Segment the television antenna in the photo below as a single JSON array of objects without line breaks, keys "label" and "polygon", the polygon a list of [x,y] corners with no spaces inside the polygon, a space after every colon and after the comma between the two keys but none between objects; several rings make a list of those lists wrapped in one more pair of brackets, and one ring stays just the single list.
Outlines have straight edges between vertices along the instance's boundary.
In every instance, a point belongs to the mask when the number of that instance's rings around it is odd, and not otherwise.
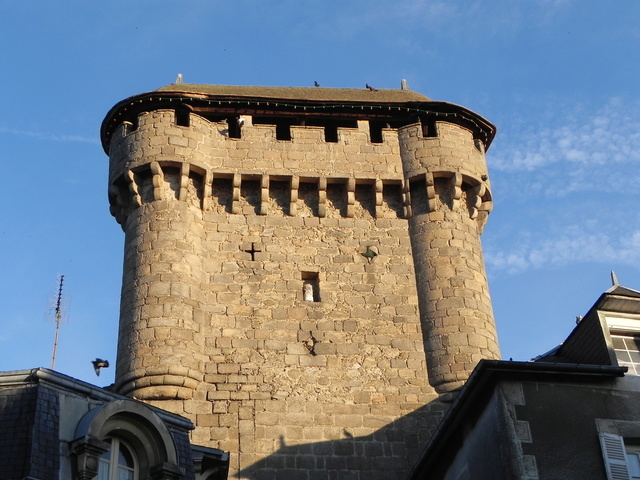
[{"label": "television antenna", "polygon": [[54,301],[54,320],[56,324],[52,355],[51,368],[53,370],[55,366],[55,362],[58,342],[59,336],[60,324],[62,320],[62,294],[64,279],[64,275],[58,275],[58,284],[57,295]]}]

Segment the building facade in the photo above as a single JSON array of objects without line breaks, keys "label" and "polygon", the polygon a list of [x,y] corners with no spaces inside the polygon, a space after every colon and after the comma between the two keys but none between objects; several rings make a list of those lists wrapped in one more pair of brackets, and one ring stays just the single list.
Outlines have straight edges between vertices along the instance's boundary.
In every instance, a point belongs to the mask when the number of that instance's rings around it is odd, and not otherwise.
[{"label": "building facade", "polygon": [[218,450],[190,445],[189,435],[194,425],[184,418],[127,398],[48,369],[35,369],[0,373],[0,478],[7,480],[88,480],[96,478],[103,480],[142,479],[165,480],[226,480],[228,471],[228,454]]},{"label": "building facade", "polygon": [[429,99],[410,90],[243,87],[179,84],[131,97],[113,106],[102,124],[101,139],[110,161],[109,196],[111,211],[126,235],[115,391],[189,418],[194,423],[193,442],[231,452],[231,470],[246,478],[274,478],[284,470],[299,478],[402,478],[448,407],[452,391],[462,386],[480,359],[497,359],[499,354],[479,235],[493,204],[484,154],[496,131],[484,118],[462,107]]},{"label": "building facade", "polygon": [[410,480],[486,480],[504,478],[527,480],[556,479],[629,480],[640,478],[640,331],[640,292],[614,284],[597,301],[562,344],[531,362],[482,360],[447,413],[409,477]]}]

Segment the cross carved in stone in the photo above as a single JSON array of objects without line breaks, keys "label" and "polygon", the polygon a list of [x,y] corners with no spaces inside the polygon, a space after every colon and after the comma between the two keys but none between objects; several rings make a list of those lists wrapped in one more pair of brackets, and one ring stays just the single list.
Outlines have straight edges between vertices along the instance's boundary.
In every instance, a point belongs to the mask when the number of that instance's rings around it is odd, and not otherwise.
[{"label": "cross carved in stone", "polygon": [[247,253],[250,253],[251,255],[251,260],[254,261],[255,261],[255,253],[258,253],[262,251],[258,249],[257,250],[254,243],[251,243],[251,248],[247,250],[243,250]]}]

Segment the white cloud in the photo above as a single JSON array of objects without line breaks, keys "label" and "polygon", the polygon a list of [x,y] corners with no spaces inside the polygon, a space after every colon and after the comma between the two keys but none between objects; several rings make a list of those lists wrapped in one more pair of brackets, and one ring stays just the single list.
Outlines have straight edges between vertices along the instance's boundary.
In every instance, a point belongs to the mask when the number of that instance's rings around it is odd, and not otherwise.
[{"label": "white cloud", "polygon": [[11,135],[29,137],[42,141],[66,142],[85,143],[98,144],[99,142],[97,138],[91,137],[86,137],[78,135],[59,135],[47,133],[32,131],[12,129],[0,127],[0,133],[3,133]]},{"label": "white cloud", "polygon": [[640,268],[640,230],[634,230],[619,237],[620,232],[598,231],[596,227],[570,226],[561,234],[528,235],[524,239],[514,240],[512,244],[503,244],[497,249],[493,247],[486,248],[485,259],[488,269],[495,272],[518,273],[532,269],[583,263],[604,264],[608,265],[619,264]]},{"label": "white cloud", "polygon": [[521,193],[531,193],[531,185],[542,185],[542,194],[553,197],[587,190],[603,192],[620,190],[623,185],[640,182],[640,171],[637,167],[640,161],[640,121],[635,114],[640,106],[640,102],[625,102],[620,99],[612,99],[597,111],[587,111],[582,107],[575,107],[571,110],[558,108],[557,117],[549,119],[544,125],[529,125],[523,128],[507,124],[487,157],[491,169],[496,171],[503,184],[517,183],[528,185]]}]

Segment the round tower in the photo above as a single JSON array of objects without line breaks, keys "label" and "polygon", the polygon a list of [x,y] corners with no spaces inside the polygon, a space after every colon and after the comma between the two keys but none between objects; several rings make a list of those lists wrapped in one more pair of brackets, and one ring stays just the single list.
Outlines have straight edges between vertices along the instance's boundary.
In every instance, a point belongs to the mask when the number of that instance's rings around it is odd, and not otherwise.
[{"label": "round tower", "polygon": [[418,293],[420,315],[430,384],[441,394],[460,387],[480,360],[484,358],[499,359],[499,350],[485,270],[480,237],[485,222],[492,205],[485,155],[485,141],[471,119],[476,115],[465,110],[468,125],[456,119],[462,116],[453,113],[434,118],[424,118],[421,122],[399,128],[400,151],[405,179],[406,206]]},{"label": "round tower", "polygon": [[201,209],[204,168],[197,166],[196,146],[205,136],[196,128],[185,128],[177,125],[179,118],[175,110],[157,110],[132,117],[137,124],[125,121],[115,129],[109,144],[110,169],[109,190],[110,210],[125,231],[125,247],[115,388],[119,393],[144,400],[189,399],[204,376],[204,295],[202,286],[206,279],[203,266],[205,255],[205,232]]}]

